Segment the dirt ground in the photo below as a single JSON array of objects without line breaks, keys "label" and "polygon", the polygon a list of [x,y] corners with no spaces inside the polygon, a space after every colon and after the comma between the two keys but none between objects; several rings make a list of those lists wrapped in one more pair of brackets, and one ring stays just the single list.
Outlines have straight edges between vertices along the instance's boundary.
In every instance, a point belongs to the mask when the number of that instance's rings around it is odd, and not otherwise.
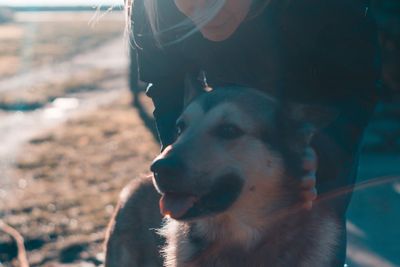
[{"label": "dirt ground", "polygon": [[[124,18],[121,12],[95,14],[91,12],[28,12],[16,14],[15,21],[0,26],[0,122],[3,138],[16,141],[12,150],[0,156],[0,219],[14,227],[23,235],[31,266],[96,266],[102,263],[102,244],[106,225],[113,211],[119,191],[129,180],[147,173],[149,163],[158,151],[158,146],[139,116],[145,114],[138,112],[130,106],[131,100],[126,84],[127,47],[123,38]],[[78,116],[63,123],[63,119],[52,128],[30,138],[26,145],[19,136],[21,132],[27,132],[27,136],[36,131],[29,127],[23,128],[22,120],[30,120],[29,125],[37,124],[40,129],[48,128],[53,119],[46,119],[44,115],[55,110],[53,100],[68,96],[75,102],[85,106],[95,106],[94,111],[81,111]],[[17,266],[15,245],[7,235],[0,231],[0,266]],[[115,99],[115,94],[120,94],[113,103],[103,97]],[[96,99],[109,104],[95,104]],[[82,98],[81,94],[93,94]],[[100,99],[98,94],[105,94]]]},{"label": "dirt ground", "polygon": [[106,15],[102,12],[97,13],[93,12],[65,12],[61,13],[47,12],[34,12],[16,13],[14,21],[0,25],[0,78],[4,78],[42,66],[52,64],[68,59],[74,55],[81,53],[102,44],[106,41],[121,34],[124,28],[124,18],[119,9],[114,12]]},{"label": "dirt ground", "polygon": [[[84,11],[81,12],[22,12],[16,13],[14,21],[0,25],[0,109],[9,110],[30,110],[40,108],[48,102],[63,95],[84,89],[88,91],[98,89],[104,80],[121,73],[120,69],[116,69],[114,62],[98,62],[105,59],[110,58],[120,59],[115,53],[111,56],[100,49],[109,43],[108,50],[113,53],[112,49],[125,49],[118,44],[110,43],[110,40],[119,39],[120,43],[124,42],[123,38],[124,26],[124,15],[120,10],[112,13],[100,13]],[[124,65],[119,61],[118,66]]]},{"label": "dirt ground", "polygon": [[[149,164],[158,151],[158,145],[135,109],[130,106],[130,96],[128,91],[120,100],[97,110],[78,119],[68,121],[65,125],[42,134],[31,140],[26,146],[17,161],[14,177],[18,180],[18,187],[6,203],[2,203],[0,209],[5,221],[20,231],[24,237],[31,266],[60,266],[60,264],[73,264],[73,266],[95,266],[101,264],[103,256],[102,245],[106,226],[115,206],[118,194],[122,187],[130,180],[148,173]],[[8,237],[0,232],[0,262],[5,262],[5,266],[17,266],[15,260],[13,264],[8,261],[15,255],[15,247]]]}]

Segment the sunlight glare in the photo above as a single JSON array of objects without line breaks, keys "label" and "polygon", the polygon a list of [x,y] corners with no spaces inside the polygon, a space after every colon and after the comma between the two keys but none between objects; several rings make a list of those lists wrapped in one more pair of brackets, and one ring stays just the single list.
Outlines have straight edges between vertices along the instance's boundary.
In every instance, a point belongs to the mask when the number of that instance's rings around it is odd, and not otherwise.
[{"label": "sunlight glare", "polygon": [[79,100],[75,98],[56,98],[49,107],[45,110],[44,115],[47,119],[60,119],[64,117],[66,112],[70,110],[76,109],[79,105]]}]

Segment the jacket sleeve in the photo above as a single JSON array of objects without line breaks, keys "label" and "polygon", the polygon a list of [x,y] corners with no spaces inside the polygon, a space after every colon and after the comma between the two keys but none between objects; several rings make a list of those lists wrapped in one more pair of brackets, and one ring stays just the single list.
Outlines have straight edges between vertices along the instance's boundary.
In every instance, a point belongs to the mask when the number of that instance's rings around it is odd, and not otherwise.
[{"label": "jacket sleeve", "polygon": [[182,111],[183,105],[183,84],[186,64],[175,45],[158,46],[150,27],[148,19],[144,9],[143,0],[135,0],[132,15],[132,26],[135,49],[137,54],[139,75],[140,80],[151,84],[148,88],[146,94],[152,98],[155,108],[154,115],[160,140],[163,147],[173,142],[175,133],[175,121]]}]

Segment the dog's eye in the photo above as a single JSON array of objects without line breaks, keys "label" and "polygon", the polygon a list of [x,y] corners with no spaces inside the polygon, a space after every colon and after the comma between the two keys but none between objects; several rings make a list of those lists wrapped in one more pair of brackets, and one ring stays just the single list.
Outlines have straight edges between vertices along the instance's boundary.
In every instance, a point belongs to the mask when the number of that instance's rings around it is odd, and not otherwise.
[{"label": "dog's eye", "polygon": [[185,129],[186,128],[186,124],[182,121],[178,121],[176,125],[176,135],[179,136],[180,136]]},{"label": "dog's eye", "polygon": [[226,139],[233,139],[241,137],[244,133],[240,128],[232,124],[223,124],[216,128],[216,134],[219,138]]}]

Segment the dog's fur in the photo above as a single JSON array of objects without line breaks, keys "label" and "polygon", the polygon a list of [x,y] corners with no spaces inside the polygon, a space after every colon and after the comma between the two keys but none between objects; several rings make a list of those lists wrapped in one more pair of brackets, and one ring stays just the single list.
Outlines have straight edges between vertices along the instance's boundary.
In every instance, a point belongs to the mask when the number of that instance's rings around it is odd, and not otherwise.
[{"label": "dog's fur", "polygon": [[140,179],[136,179],[127,185],[121,192],[119,202],[116,208],[116,212],[109,224],[106,236],[106,255],[105,266],[110,267],[151,267],[162,266],[162,259],[158,249],[164,242],[161,236],[159,236],[154,230],[160,228],[162,218],[158,206],[159,195],[152,184],[151,176]]},{"label": "dog's fur", "polygon": [[[154,185],[163,196],[160,202],[161,210],[172,217],[166,219],[163,228],[158,232],[167,240],[161,252],[164,257],[164,266],[189,266],[330,266],[336,248],[339,224],[322,205],[316,205],[310,212],[300,208],[300,178],[302,174],[302,154],[312,134],[312,124],[318,117],[300,106],[278,104],[275,100],[255,90],[246,88],[221,88],[203,94],[188,105],[177,123],[179,130],[177,140],[156,158],[152,166]],[[149,179],[136,182],[123,192],[121,202],[111,224],[107,246],[106,266],[161,266],[160,260],[157,256],[158,245],[162,243],[152,228],[158,228],[161,218],[158,214],[157,202],[159,198]]]}]

